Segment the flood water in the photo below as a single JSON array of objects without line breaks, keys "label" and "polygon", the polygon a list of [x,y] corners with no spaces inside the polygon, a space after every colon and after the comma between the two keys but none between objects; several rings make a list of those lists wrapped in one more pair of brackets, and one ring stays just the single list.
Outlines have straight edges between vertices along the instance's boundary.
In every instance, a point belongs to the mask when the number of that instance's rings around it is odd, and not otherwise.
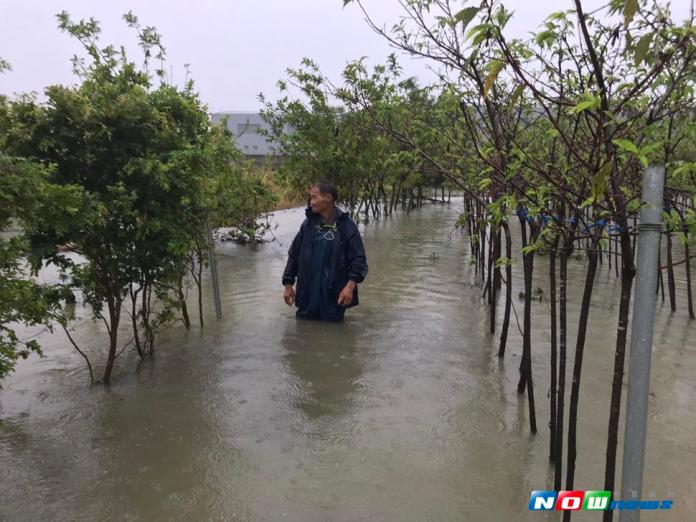
[{"label": "flood water", "polygon": [[[206,327],[199,328],[192,294],[192,330],[178,323],[160,334],[155,359],[138,366],[135,354],[127,352],[119,358],[111,387],[89,386],[83,360],[70,347],[63,332],[41,334],[47,357],[22,361],[0,391],[0,521],[186,520],[303,521],[443,521],[560,520],[560,516],[527,511],[531,489],[553,489],[548,453],[549,319],[546,301],[533,305],[533,365],[539,434],[529,435],[526,399],[516,396],[521,341],[513,316],[506,359],[497,359],[498,334],[488,334],[488,312],[469,262],[468,240],[453,229],[461,205],[430,206],[362,226],[370,273],[360,288],[361,305],[347,311],[343,324],[298,321],[283,301],[281,279],[287,248],[304,215],[300,208],[275,213],[277,241],[249,246],[226,243],[217,245],[224,319],[216,322],[206,286]],[[687,320],[683,267],[677,267],[679,312],[658,302],[653,359],[644,498],[674,498],[673,510],[643,514],[644,520],[696,520],[696,415],[696,322]],[[605,263],[597,278],[584,361],[580,402],[576,489],[602,490],[619,283]],[[570,262],[569,373],[572,368],[574,337],[585,265],[581,258]],[[103,328],[83,312],[73,337],[100,361],[106,343]],[[548,292],[546,258],[536,258],[536,285]],[[521,265],[514,266],[514,303],[521,322]],[[599,515],[578,512],[575,520],[599,520]]]}]

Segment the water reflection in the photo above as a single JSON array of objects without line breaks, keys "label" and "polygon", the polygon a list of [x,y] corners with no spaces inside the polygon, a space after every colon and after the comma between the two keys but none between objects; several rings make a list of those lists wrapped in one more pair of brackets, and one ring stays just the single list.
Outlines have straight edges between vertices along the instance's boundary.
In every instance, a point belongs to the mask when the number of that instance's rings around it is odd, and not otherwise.
[{"label": "water reflection", "polygon": [[294,384],[297,392],[292,399],[296,407],[309,418],[317,418],[325,416],[341,416],[351,409],[358,381],[363,371],[363,366],[356,349],[357,325],[351,323],[348,319],[339,323],[331,323],[298,319],[290,319],[281,341],[284,352],[284,361],[294,378]]}]

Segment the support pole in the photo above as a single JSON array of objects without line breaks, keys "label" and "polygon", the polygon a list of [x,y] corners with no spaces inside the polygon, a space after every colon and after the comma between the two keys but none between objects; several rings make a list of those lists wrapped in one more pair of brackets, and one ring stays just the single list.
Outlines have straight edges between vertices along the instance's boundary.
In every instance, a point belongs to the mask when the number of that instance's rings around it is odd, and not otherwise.
[{"label": "support pole", "polygon": [[219,321],[222,317],[219,282],[218,276],[217,265],[215,254],[215,245],[210,228],[207,227],[207,232],[209,244],[209,260],[213,291],[214,301],[216,317]]},{"label": "support pole", "polygon": [[[656,299],[655,292],[659,262],[658,252],[662,225],[663,193],[665,168],[652,166],[645,170],[643,178],[642,197],[638,241],[636,282],[631,331],[631,342],[622,475],[621,501],[640,500],[642,488],[649,392],[650,371],[655,303]],[[619,522],[639,522],[640,510],[635,510],[621,510]]]}]

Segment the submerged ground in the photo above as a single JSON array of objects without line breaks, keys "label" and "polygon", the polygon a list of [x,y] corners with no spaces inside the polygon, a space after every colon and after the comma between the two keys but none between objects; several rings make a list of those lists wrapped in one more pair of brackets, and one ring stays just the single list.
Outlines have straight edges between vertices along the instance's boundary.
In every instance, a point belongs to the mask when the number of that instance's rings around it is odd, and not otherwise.
[{"label": "submerged ground", "polygon": [[[488,312],[469,264],[468,241],[453,229],[460,209],[455,203],[400,214],[361,227],[371,270],[361,289],[361,305],[348,311],[343,325],[297,321],[282,299],[281,275],[289,243],[304,216],[300,208],[275,213],[277,241],[249,246],[218,244],[224,319],[215,322],[209,301],[206,328],[173,326],[160,335],[156,359],[138,366],[133,353],[121,357],[111,387],[90,387],[82,361],[61,333],[41,335],[47,358],[22,362],[0,391],[0,520],[239,520],[344,521],[367,520],[546,520],[547,516],[526,510],[531,489],[552,489],[548,452],[549,321],[546,301],[534,305],[533,355],[539,434],[529,435],[526,402],[515,394],[522,343],[513,318],[507,358],[497,359],[497,337],[488,333]],[[656,321],[644,497],[674,499],[673,511],[649,514],[651,520],[696,520],[696,449],[694,403],[696,396],[696,323],[686,316],[682,267],[677,268],[680,309],[675,315],[659,303]],[[602,489],[619,282],[605,265],[598,274],[582,377],[576,489]],[[106,345],[101,328],[86,318],[77,325],[75,339],[96,354]],[[584,276],[584,260],[571,261],[569,320],[572,335]],[[546,259],[538,257],[535,284],[548,292]],[[515,265],[515,307],[520,315],[520,267]],[[577,513],[574,520],[596,520],[599,516]]]}]

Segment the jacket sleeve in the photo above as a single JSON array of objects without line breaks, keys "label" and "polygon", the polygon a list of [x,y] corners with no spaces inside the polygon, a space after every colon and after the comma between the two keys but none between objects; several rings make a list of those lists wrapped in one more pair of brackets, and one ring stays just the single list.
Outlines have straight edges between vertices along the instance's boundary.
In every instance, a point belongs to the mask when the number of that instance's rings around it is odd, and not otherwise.
[{"label": "jacket sleeve", "polygon": [[365,278],[368,272],[368,268],[364,246],[356,224],[352,221],[351,232],[348,239],[347,252],[348,260],[347,258],[348,278],[357,283],[361,283]]},{"label": "jacket sleeve", "polygon": [[300,255],[303,236],[304,227],[304,222],[293,241],[288,251],[288,258],[282,278],[283,285],[290,284],[294,284],[298,272]]}]

